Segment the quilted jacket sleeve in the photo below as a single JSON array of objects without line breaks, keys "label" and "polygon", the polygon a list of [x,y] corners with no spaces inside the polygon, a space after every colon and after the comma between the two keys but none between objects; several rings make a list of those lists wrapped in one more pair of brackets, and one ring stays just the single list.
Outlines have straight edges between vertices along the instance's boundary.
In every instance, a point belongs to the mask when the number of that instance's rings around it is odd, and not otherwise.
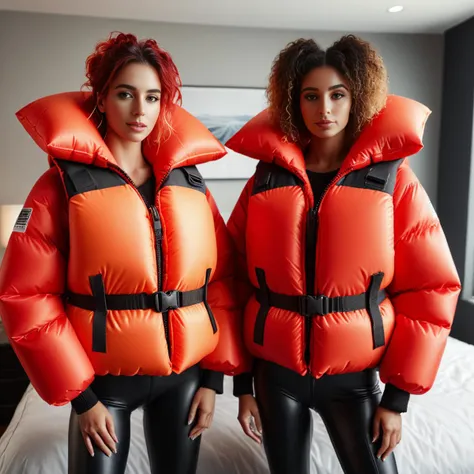
[{"label": "quilted jacket sleeve", "polygon": [[66,285],[68,242],[67,202],[57,168],[51,168],[36,183],[25,202],[21,220],[22,228],[12,233],[0,270],[0,313],[9,339],[33,386],[45,401],[53,405],[63,405],[75,398],[89,386],[94,377],[93,368],[66,315],[63,301]]},{"label": "quilted jacket sleeve", "polygon": [[254,181],[254,176],[247,183],[243,190],[229,219],[227,226],[230,235],[234,244],[236,251],[236,277],[238,288],[237,294],[242,306],[245,306],[250,298],[254,289],[250,282],[248,276],[246,252],[246,239],[247,217],[248,205]]},{"label": "quilted jacket sleeve", "polygon": [[236,280],[235,275],[235,250],[223,219],[210,192],[207,190],[207,199],[213,213],[216,233],[218,259],[217,266],[209,285],[208,292],[208,303],[219,325],[220,335],[217,348],[202,361],[201,366],[205,369],[223,372],[228,375],[233,375],[241,373],[249,369],[250,365],[250,359],[244,347],[243,338],[243,306],[242,301],[238,299],[235,289]]},{"label": "quilted jacket sleeve", "polygon": [[[236,263],[237,267],[236,274],[236,293],[241,305],[245,307],[251,295],[254,290],[248,277],[246,253],[246,239],[247,217],[248,205],[254,182],[254,176],[247,183],[230,217],[228,224],[228,229],[234,243],[236,250]],[[249,371],[234,377],[234,396],[239,396],[249,394],[253,394],[253,374]]]},{"label": "quilted jacket sleeve", "polygon": [[453,320],[456,306],[460,291],[460,281],[443,231],[437,216],[424,189],[406,162],[399,168],[394,196],[395,248],[395,268],[394,277],[388,291],[395,309],[396,317],[395,329],[380,367],[381,380],[412,394],[421,394],[427,392],[433,385],[447,341]]}]

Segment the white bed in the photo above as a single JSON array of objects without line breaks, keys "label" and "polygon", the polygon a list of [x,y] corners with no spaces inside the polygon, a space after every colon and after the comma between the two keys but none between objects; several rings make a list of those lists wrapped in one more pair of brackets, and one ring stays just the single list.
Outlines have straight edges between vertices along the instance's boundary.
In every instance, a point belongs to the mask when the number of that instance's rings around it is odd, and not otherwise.
[{"label": "white bed", "polygon": [[[474,347],[450,337],[435,385],[428,394],[412,397],[408,412],[404,417],[403,440],[396,452],[400,474],[474,474]],[[41,400],[31,385],[23,397],[9,426],[0,442],[0,474],[65,474],[67,470],[67,436],[69,407],[51,407]],[[212,429],[206,433],[203,440],[198,471],[199,474],[264,474],[268,472],[263,449],[244,436],[237,421],[237,403],[231,394],[231,379],[226,379],[226,394],[218,397],[215,420]],[[342,474],[325,429],[318,415],[314,415],[314,435],[311,456],[311,474]],[[149,470],[141,423],[141,410],[133,414],[132,429],[133,433],[127,474],[148,474]]]}]

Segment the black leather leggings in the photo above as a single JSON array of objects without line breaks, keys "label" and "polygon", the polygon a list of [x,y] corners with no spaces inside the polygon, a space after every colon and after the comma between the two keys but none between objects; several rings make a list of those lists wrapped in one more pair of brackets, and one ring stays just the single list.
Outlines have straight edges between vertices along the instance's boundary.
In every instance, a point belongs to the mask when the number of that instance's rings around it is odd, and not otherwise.
[{"label": "black leather leggings", "polygon": [[116,434],[118,439],[117,454],[112,454],[110,458],[94,446],[95,454],[93,458],[87,450],[79,428],[77,415],[72,411],[69,424],[68,474],[124,474],[130,446],[130,419],[132,411],[141,406],[144,408],[144,430],[151,470],[151,474],[192,474],[196,473],[201,436],[192,441],[188,437],[192,427],[187,424],[190,407],[195,394],[199,388],[201,375],[199,366],[194,366],[180,375],[174,374],[164,377],[140,376],[106,376],[96,377],[91,387],[101,401],[108,409],[113,416]]},{"label": "black leather leggings", "polygon": [[325,376],[317,380],[309,375],[303,377],[290,370],[269,362],[257,361],[255,368],[255,382],[256,396],[262,421],[264,443],[271,474],[310,474],[310,452],[312,433],[312,418],[310,409],[316,410],[322,417],[343,470],[345,474],[397,474],[397,467],[393,453],[384,461],[377,459],[376,455],[381,445],[381,438],[376,443],[372,443],[372,430],[374,414],[380,400],[380,391],[375,370],[370,370],[356,373]]}]

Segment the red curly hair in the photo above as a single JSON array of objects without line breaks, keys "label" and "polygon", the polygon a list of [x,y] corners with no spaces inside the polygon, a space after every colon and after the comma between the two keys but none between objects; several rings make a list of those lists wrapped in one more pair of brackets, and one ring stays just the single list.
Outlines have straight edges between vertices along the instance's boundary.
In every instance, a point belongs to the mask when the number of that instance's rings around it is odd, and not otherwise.
[{"label": "red curly hair", "polygon": [[94,52],[86,59],[86,74],[87,80],[84,85],[92,90],[94,105],[97,104],[98,98],[107,95],[109,86],[120,70],[130,63],[148,64],[156,70],[159,76],[161,84],[161,109],[157,124],[158,132],[158,141],[171,132],[170,107],[173,104],[181,105],[182,98],[180,89],[182,84],[178,70],[169,53],[165,51],[152,39],[138,40],[135,35],[113,32],[106,41],[99,42],[96,46]]}]

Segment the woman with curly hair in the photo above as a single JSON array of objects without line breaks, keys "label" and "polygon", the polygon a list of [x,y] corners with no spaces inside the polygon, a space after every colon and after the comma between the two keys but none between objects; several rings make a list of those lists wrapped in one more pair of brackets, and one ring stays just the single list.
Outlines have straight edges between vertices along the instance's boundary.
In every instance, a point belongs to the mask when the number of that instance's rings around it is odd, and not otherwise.
[{"label": "woman with curly hair", "polygon": [[223,373],[232,375],[244,370],[243,346],[237,329],[240,318],[239,304],[232,295],[233,264],[230,238],[213,199],[195,165],[224,156],[225,149],[200,122],[179,106],[181,80],[171,56],[152,39],[138,40],[134,35],[121,33],[99,43],[85,64],[90,92],[62,93],[40,99],[23,108],[16,116],[49,157],[50,169],[40,178],[29,195],[7,249],[0,273],[0,309],[7,333],[34,387],[42,398],[52,405],[72,404],[69,431],[69,474],[123,474],[126,468],[131,436],[130,414],[140,406],[144,410],[144,431],[152,473],[191,474],[196,472],[201,435],[212,423],[216,393],[223,392]]},{"label": "woman with curly hair", "polygon": [[[410,394],[421,394],[431,389],[449,333],[460,288],[458,276],[440,224],[426,193],[405,159],[421,149],[424,125],[430,112],[425,106],[412,100],[387,94],[387,74],[382,59],[369,43],[351,35],[342,38],[325,51],[312,40],[301,39],[289,44],[275,59],[267,88],[269,107],[246,124],[226,145],[235,151],[260,160],[254,176],[247,183],[227,225],[239,251],[240,296],[246,307],[244,322],[245,344],[254,358],[253,371],[234,377],[234,394],[239,397],[239,420],[245,433],[259,443],[263,439],[271,474],[309,474],[313,409],[321,416],[345,474],[395,474],[397,469],[393,451],[401,439],[401,413],[406,411]],[[377,370],[385,387],[382,397]]]}]

